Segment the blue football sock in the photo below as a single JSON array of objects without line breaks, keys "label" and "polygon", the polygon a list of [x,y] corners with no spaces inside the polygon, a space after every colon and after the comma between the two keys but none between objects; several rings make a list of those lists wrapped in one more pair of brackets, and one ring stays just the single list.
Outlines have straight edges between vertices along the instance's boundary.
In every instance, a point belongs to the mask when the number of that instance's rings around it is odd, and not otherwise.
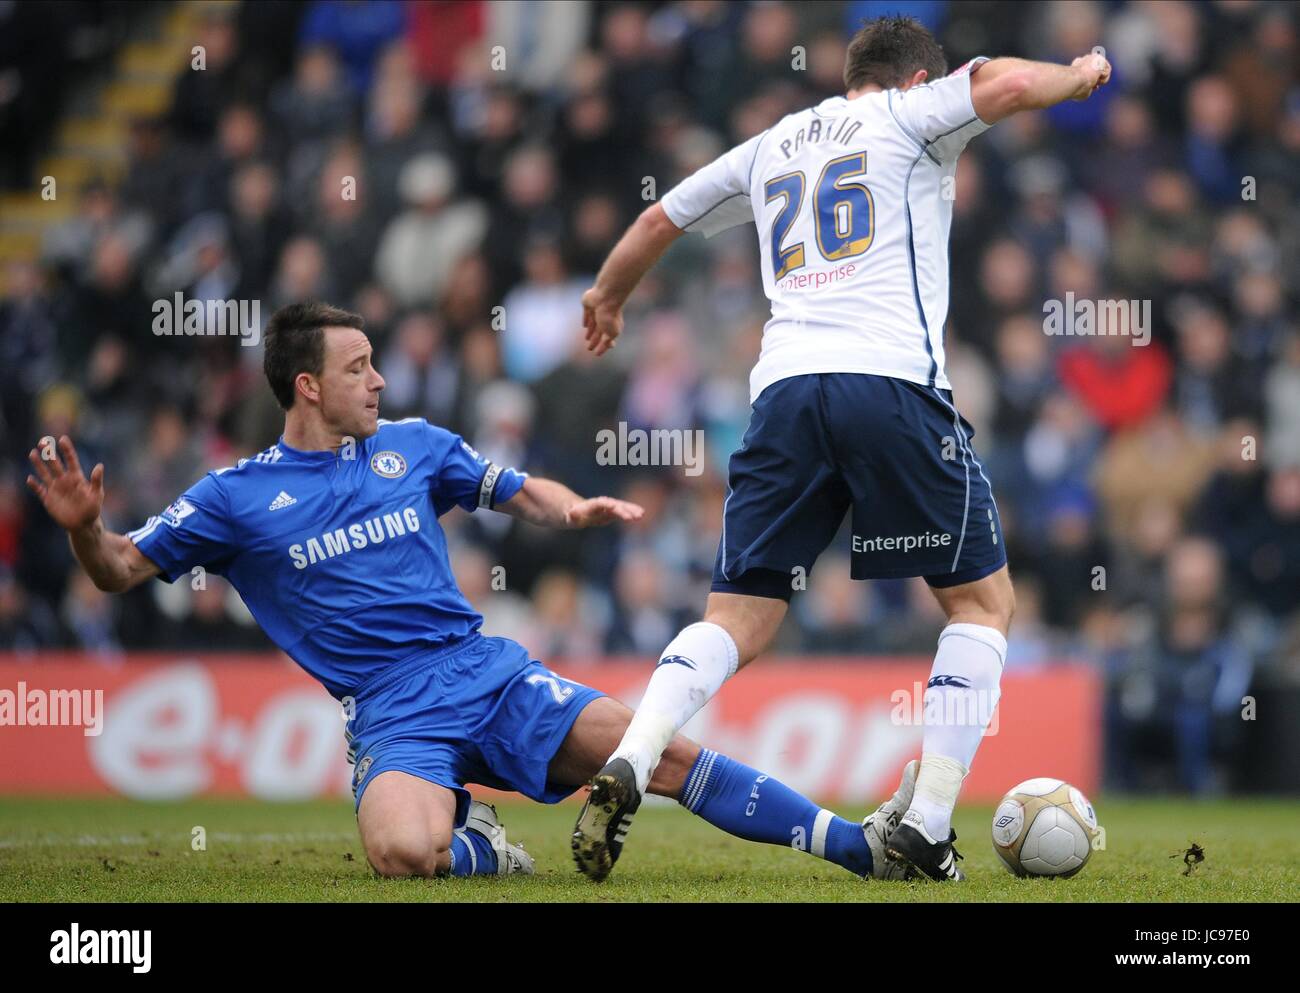
[{"label": "blue football sock", "polygon": [[745,840],[790,847],[810,853],[841,866],[860,876],[870,875],[874,860],[861,826],[832,814],[783,784],[747,766],[708,749],[702,749],[688,777],[679,802],[689,810],[720,829]]},{"label": "blue football sock", "polygon": [[496,874],[498,868],[497,855],[490,842],[483,834],[469,827],[454,831],[451,846],[451,863],[450,872],[452,876],[486,875]]}]

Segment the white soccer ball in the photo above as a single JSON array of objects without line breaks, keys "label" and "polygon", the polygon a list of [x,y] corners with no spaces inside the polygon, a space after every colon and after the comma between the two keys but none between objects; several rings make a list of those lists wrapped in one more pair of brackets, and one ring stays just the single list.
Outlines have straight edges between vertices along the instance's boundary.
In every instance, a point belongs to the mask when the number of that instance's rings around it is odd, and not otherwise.
[{"label": "white soccer ball", "polygon": [[1021,783],[1011,789],[1000,802],[993,817],[992,838],[995,851],[1005,867],[1019,877],[1036,876],[1069,877],[1080,871],[1089,859],[1094,841],[1100,834],[1094,809],[1082,792],[1064,781],[1050,778],[1034,778]]}]

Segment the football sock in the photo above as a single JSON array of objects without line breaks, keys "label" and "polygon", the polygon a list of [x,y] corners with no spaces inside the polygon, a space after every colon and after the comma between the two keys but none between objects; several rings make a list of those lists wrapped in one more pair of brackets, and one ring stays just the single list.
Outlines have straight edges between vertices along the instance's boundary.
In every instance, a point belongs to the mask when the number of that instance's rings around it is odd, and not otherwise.
[{"label": "football sock", "polygon": [[496,874],[498,867],[497,855],[490,842],[481,832],[468,828],[462,828],[453,832],[451,847],[451,859],[450,874],[454,876],[485,875]]},{"label": "football sock", "polygon": [[803,850],[836,864],[860,876],[871,875],[873,858],[861,825],[836,816],[780,782],[712,750],[702,749],[688,776],[679,803],[717,828],[746,840]]},{"label": "football sock", "polygon": [[610,757],[626,759],[634,770],[639,792],[644,795],[654,770],[671,739],[704,704],[717,693],[725,680],[735,673],[738,667],[738,650],[731,636],[721,626],[708,622],[698,622],[683,629],[665,649],[652,675],[639,705],[618,747]]},{"label": "football sock", "polygon": [[951,826],[951,815],[960,790],[1000,696],[1000,679],[1007,649],[1005,637],[994,628],[968,623],[951,623],[942,631],[924,701],[925,720],[922,761],[910,810],[922,815],[926,832],[936,841],[947,841]]}]

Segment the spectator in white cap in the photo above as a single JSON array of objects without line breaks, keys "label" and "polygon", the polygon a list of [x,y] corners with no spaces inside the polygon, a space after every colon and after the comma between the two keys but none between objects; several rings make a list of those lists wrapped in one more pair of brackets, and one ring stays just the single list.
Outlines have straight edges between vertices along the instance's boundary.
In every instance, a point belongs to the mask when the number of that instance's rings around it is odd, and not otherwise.
[{"label": "spectator in white cap", "polygon": [[444,295],[451,272],[458,261],[477,247],[486,228],[486,210],[476,201],[451,202],[457,185],[454,167],[444,155],[429,153],[413,158],[401,171],[398,190],[408,208],[390,223],[382,238],[376,264],[376,276],[402,306],[418,306],[439,302]]}]

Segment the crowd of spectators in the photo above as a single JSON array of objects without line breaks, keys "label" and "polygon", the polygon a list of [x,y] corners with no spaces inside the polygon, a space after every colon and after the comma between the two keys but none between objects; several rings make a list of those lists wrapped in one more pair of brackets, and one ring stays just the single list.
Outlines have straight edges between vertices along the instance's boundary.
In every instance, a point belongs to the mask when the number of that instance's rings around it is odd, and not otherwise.
[{"label": "crowd of spectators", "polygon": [[[486,513],[445,517],[457,578],[493,633],[517,637],[542,659],[581,661],[608,653],[651,657],[703,607],[719,534],[727,462],[748,421],[748,377],[767,317],[752,226],[678,242],[629,303],[626,339],[602,360],[581,348],[579,296],[625,225],[682,177],[787,114],[840,91],[845,40],[864,16],[902,8],[935,29],[953,67],[978,54],[1064,61],[1105,45],[1115,79],[1090,100],[1009,119],[970,144],[959,165],[952,232],[949,376],[997,494],[1018,596],[1008,671],[1082,658],[1104,669],[1117,785],[1143,786],[1143,754],[1175,762],[1182,786],[1211,787],[1226,726],[1255,677],[1296,667],[1300,642],[1300,127],[1300,29],[1293,4],[1236,3],[406,3],[361,3],[251,3],[213,10],[202,22],[206,69],[180,73],[167,116],[133,122],[125,181],[89,185],[77,218],[47,230],[40,265],[13,265],[0,309],[0,651],[75,646],[112,659],[126,648],[255,648],[267,644],[229,587],[150,584],[120,599],[100,595],[75,568],[65,540],[23,489],[26,451],[42,435],[72,434],[85,464],[106,463],[108,524],[124,531],[156,513],[202,474],[272,445],[283,421],[260,374],[260,349],[229,338],[154,336],[155,299],[259,300],[263,319],[284,302],[319,298],[363,313],[386,386],[383,417],[421,416],[455,430],[492,459],[645,505],[645,520],[617,530],[551,534]],[[798,592],[777,648],[802,653],[930,655],[943,618],[920,580],[859,584],[848,580],[846,530]],[[596,457],[598,431],[617,426],[704,430],[705,472],[601,466]],[[1044,333],[1044,301],[1072,298],[1149,301],[1148,344],[1131,333],[1072,337]]]}]

